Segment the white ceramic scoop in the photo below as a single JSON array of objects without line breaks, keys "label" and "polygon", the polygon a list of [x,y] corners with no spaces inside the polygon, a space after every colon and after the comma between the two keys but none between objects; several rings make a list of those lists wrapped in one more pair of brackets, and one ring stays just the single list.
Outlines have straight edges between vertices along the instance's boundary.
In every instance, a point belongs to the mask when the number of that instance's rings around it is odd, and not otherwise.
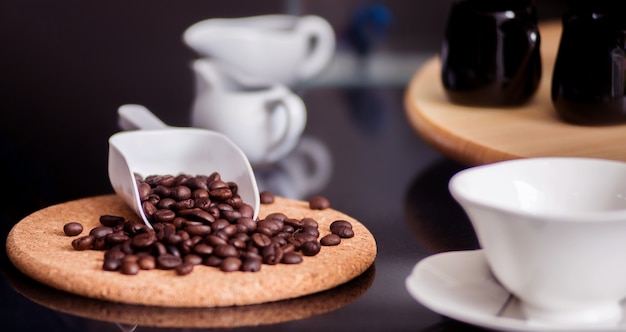
[{"label": "white ceramic scoop", "polygon": [[182,173],[192,175],[209,175],[214,172],[219,172],[223,180],[237,183],[239,194],[243,201],[254,208],[254,219],[257,218],[260,202],[257,184],[251,165],[242,151],[224,135],[208,130],[192,128],[171,127],[166,125],[150,111],[141,105],[127,104],[118,109],[120,127],[126,131],[114,134],[109,139],[109,152],[108,169],[110,181],[116,193],[140,216],[147,225],[151,226],[142,209],[134,174],[136,173],[144,177],[151,175],[177,175]]}]

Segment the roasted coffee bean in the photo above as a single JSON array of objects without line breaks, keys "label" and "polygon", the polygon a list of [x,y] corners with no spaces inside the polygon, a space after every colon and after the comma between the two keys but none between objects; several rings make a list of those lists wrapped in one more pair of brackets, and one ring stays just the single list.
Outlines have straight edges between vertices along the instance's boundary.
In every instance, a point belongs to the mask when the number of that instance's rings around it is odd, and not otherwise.
[{"label": "roasted coffee bean", "polygon": [[165,198],[160,199],[156,206],[157,206],[158,209],[172,209],[173,205],[176,204],[177,201],[172,198],[167,197]]},{"label": "roasted coffee bean", "polygon": [[240,225],[241,225],[245,226],[246,230],[246,232],[253,232],[257,227],[257,222],[253,219],[250,217],[242,217],[238,219],[237,219],[236,223]]},{"label": "roasted coffee bean", "polygon": [[146,183],[139,183],[137,187],[138,187],[138,191],[141,202],[147,200],[150,194],[152,194],[152,189],[150,185]]},{"label": "roasted coffee bean", "polygon": [[242,265],[242,260],[238,257],[226,257],[228,258],[224,258],[220,265],[220,270],[226,272],[239,271]]},{"label": "roasted coffee bean", "polygon": [[306,226],[302,229],[301,233],[311,235],[317,238],[318,236],[319,238],[319,232],[317,227],[310,226]]},{"label": "roasted coffee bean", "polygon": [[210,224],[214,222],[215,221],[215,217],[210,213],[205,210],[198,208],[191,208],[193,209],[188,209],[179,211],[180,215],[181,215],[188,219],[202,222],[205,224]]},{"label": "roasted coffee bean", "polygon": [[183,262],[175,268],[175,271],[177,275],[181,276],[189,274],[193,271],[194,265],[193,263],[187,262]]},{"label": "roasted coffee bean", "polygon": [[352,229],[352,224],[349,222],[345,220],[336,220],[331,223],[330,227],[331,233],[335,234],[342,238],[351,238],[355,235]]},{"label": "roasted coffee bean", "polygon": [[166,269],[166,270],[175,268],[182,263],[182,259],[178,256],[166,253],[159,256],[158,255],[157,262],[157,266],[162,269]]},{"label": "roasted coffee bean", "polygon": [[173,245],[168,245],[170,246],[166,246],[167,250],[167,254],[168,253],[172,255],[177,257],[182,258],[182,256],[180,250],[177,246]]},{"label": "roasted coffee bean", "polygon": [[213,254],[219,257],[223,258],[236,256],[240,253],[239,252],[233,245],[227,244],[225,245],[219,245],[215,247],[214,246]]},{"label": "roasted coffee bean", "polygon": [[328,199],[326,197],[320,196],[313,196],[309,201],[309,208],[315,210],[322,210],[326,209],[330,207],[330,203]]},{"label": "roasted coffee bean", "polygon": [[97,238],[100,238],[105,236],[111,233],[113,233],[113,229],[111,227],[105,226],[99,226],[92,229],[89,234]]},{"label": "roasted coffee bean", "polygon": [[176,216],[175,212],[169,209],[160,209],[155,212],[153,216],[153,220],[156,222],[161,222],[165,223],[172,222]]},{"label": "roasted coffee bean", "polygon": [[178,211],[184,210],[191,209],[195,207],[195,200],[190,198],[188,199],[178,201],[171,206],[172,209]]},{"label": "roasted coffee bean", "polygon": [[109,245],[113,245],[120,244],[130,239],[128,235],[127,235],[122,231],[117,231],[106,235],[106,240]]},{"label": "roasted coffee bean", "polygon": [[256,257],[247,257],[243,260],[241,268],[241,271],[248,272],[256,272],[261,270],[262,264],[262,259],[261,257],[257,255]]},{"label": "roasted coffee bean", "polygon": [[131,262],[125,261],[127,262],[122,262],[121,266],[121,270],[120,268],[122,274],[131,275],[136,275],[139,271],[140,268],[137,262]]},{"label": "roasted coffee bean", "polygon": [[260,194],[260,203],[263,204],[270,204],[274,202],[274,196],[271,192],[267,191],[261,191]]},{"label": "roasted coffee bean", "polygon": [[282,249],[277,245],[273,244],[263,248],[261,251],[261,255],[262,257],[263,263],[270,265],[274,265],[280,263],[282,259],[283,255]]},{"label": "roasted coffee bean", "polygon": [[294,234],[293,238],[303,243],[305,242],[316,241],[318,237],[318,236],[311,234],[302,232],[298,232]]},{"label": "roasted coffee bean", "polygon": [[99,221],[103,226],[114,227],[118,225],[122,224],[125,222],[125,218],[121,216],[109,215],[104,215],[100,216]]},{"label": "roasted coffee bean", "polygon": [[122,264],[122,263],[121,259],[105,259],[103,262],[103,270],[108,271],[115,271],[119,270]]},{"label": "roasted coffee bean", "polygon": [[204,190],[205,192],[209,190],[208,184],[207,184],[205,179],[198,177],[190,177],[185,183],[185,185],[189,188],[194,191],[200,189],[200,190]]},{"label": "roasted coffee bean", "polygon": [[272,242],[271,237],[267,236],[266,234],[258,233],[253,233],[251,237],[252,242],[258,247],[261,248],[265,247],[271,244]]},{"label": "roasted coffee bean", "polygon": [[91,235],[87,235],[87,236],[80,237],[76,239],[74,239],[71,243],[72,247],[76,250],[86,250],[91,249],[91,247],[95,240],[95,236]]},{"label": "roasted coffee bean", "polygon": [[318,222],[315,220],[311,218],[310,218],[307,217],[300,220],[303,222],[303,227],[318,227]]},{"label": "roasted coffee bean", "polygon": [[339,235],[335,234],[328,234],[320,239],[320,244],[324,246],[335,246],[340,244],[341,243],[341,239]]},{"label": "roasted coffee bean", "polygon": [[220,237],[214,234],[210,234],[212,235],[208,235],[205,240],[207,244],[211,245],[212,246],[225,245],[227,244],[227,240]]},{"label": "roasted coffee bean", "polygon": [[190,263],[194,265],[197,265],[202,264],[202,256],[194,254],[189,254],[184,257],[183,260],[184,263]]},{"label": "roasted coffee bean", "polygon": [[159,184],[155,188],[154,186],[153,193],[155,194],[162,198],[171,196],[170,195],[172,190],[170,187]]},{"label": "roasted coffee bean", "polygon": [[217,219],[216,221],[211,224],[211,226],[214,231],[218,231],[231,224],[226,220],[224,219]]},{"label": "roasted coffee bean", "polygon": [[282,258],[281,263],[286,264],[298,264],[302,262],[303,260],[302,256],[301,256],[298,254],[291,252],[287,253],[284,253]]},{"label": "roasted coffee bean", "polygon": [[254,209],[251,205],[247,204],[242,204],[239,208],[239,212],[240,212],[242,217],[248,218],[252,218],[254,214]]},{"label": "roasted coffee bean", "polygon": [[189,225],[184,228],[184,229],[189,235],[193,236],[197,235],[202,236],[206,236],[210,234],[211,232],[211,227],[208,225]]},{"label": "roasted coffee bean", "polygon": [[247,245],[246,241],[244,241],[238,238],[234,237],[227,242],[231,245],[240,250],[246,250],[244,249],[248,246]]},{"label": "roasted coffee bean", "polygon": [[[208,197],[202,197],[194,198],[194,207],[197,208],[207,211],[211,207],[211,203],[212,203],[209,197],[207,196]],[[208,195],[208,191],[207,194]]]},{"label": "roasted coffee bean", "polygon": [[257,228],[266,228],[270,230],[272,234],[279,232],[282,228],[283,224],[283,222],[275,219],[263,219],[265,220],[260,220],[257,224]]},{"label": "roasted coffee bean", "polygon": [[156,259],[152,256],[144,256],[139,258],[137,262],[140,268],[144,270],[150,270],[155,268],[156,266]]},{"label": "roasted coffee bean", "polygon": [[300,248],[300,249],[305,256],[312,256],[316,255],[320,252],[321,248],[321,246],[319,242],[315,241],[305,241],[307,242],[303,242]]},{"label": "roasted coffee bean", "polygon": [[139,256],[135,254],[127,254],[122,257],[122,261],[123,263],[128,262],[135,262],[135,264],[138,260]]},{"label": "roasted coffee bean", "polygon": [[148,219],[149,220],[153,220],[153,218],[154,214],[158,211],[158,207],[151,203],[147,201],[143,201],[145,202],[142,202],[142,208],[144,212],[144,213]]},{"label": "roasted coffee bean", "polygon": [[220,179],[214,181],[209,184],[209,193],[211,190],[222,189],[229,189],[229,188],[228,184]]},{"label": "roasted coffee bean", "polygon": [[289,226],[295,229],[306,227],[304,221],[297,219],[292,218],[288,218],[283,221],[285,226]]},{"label": "roasted coffee bean", "polygon": [[154,244],[157,240],[156,235],[152,232],[145,232],[147,233],[142,233],[138,234],[131,239],[131,243],[133,247],[138,248],[147,248]]},{"label": "roasted coffee bean", "polygon": [[66,236],[76,236],[83,232],[83,225],[77,222],[69,222],[64,225],[63,230]]},{"label": "roasted coffee bean", "polygon": [[352,228],[352,224],[349,222],[345,220],[343,220],[339,219],[341,220],[336,220],[331,223],[330,226],[331,231],[336,228],[345,227]]},{"label": "roasted coffee bean", "polygon": [[223,259],[219,257],[214,255],[210,255],[203,260],[203,264],[207,266],[215,267],[219,267],[223,260]]},{"label": "roasted coffee bean", "polygon": [[122,260],[127,254],[122,251],[117,247],[113,248],[112,249],[105,252],[104,257],[105,261],[107,259]]},{"label": "roasted coffee bean", "polygon": [[91,247],[92,250],[104,250],[108,248],[109,248],[109,244],[107,243],[106,236],[101,236],[103,237],[96,237]]},{"label": "roasted coffee bean", "polygon": [[222,188],[218,189],[213,189],[209,191],[209,195],[211,199],[224,200],[231,198],[233,195],[231,190],[227,188]]},{"label": "roasted coffee bean", "polygon": [[[194,190],[192,193],[192,198],[196,199],[194,200],[201,199],[209,199],[208,186],[207,184],[207,188],[199,189]],[[210,205],[210,200],[208,202]]]},{"label": "roasted coffee bean", "polygon": [[193,252],[194,252],[200,255],[206,256],[212,254],[214,251],[214,247],[204,243],[199,243],[193,247]]}]

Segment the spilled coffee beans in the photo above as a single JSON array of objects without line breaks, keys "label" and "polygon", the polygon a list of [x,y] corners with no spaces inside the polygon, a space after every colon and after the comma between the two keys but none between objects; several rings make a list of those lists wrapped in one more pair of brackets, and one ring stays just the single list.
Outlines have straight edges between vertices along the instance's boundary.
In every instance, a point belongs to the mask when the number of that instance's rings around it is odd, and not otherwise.
[{"label": "spilled coffee beans", "polygon": [[[237,184],[223,180],[218,172],[208,176],[172,175],[152,175],[145,178],[135,175],[141,198],[142,207],[153,227],[115,215],[104,215],[100,217],[100,226],[95,227],[86,235],[72,240],[72,247],[76,250],[101,250],[105,252],[102,268],[108,271],[116,271],[128,275],[134,275],[143,270],[159,269],[170,270],[181,276],[191,273],[196,265],[212,266],[226,272],[236,271],[253,272],[261,270],[262,265],[297,264],[303,262],[303,256],[313,256],[318,254],[323,246],[339,245],[346,232],[352,231],[352,225],[346,221],[334,221],[331,233],[321,239],[317,221],[311,218],[296,219],[279,212],[271,213],[263,219],[253,220],[253,207],[244,202],[238,194]],[[324,209],[330,206],[326,198],[318,196],[309,201],[311,209]],[[65,234],[81,234],[82,227],[69,222],[64,227]],[[268,192],[261,192],[262,200],[267,204],[274,202],[274,196]]]}]

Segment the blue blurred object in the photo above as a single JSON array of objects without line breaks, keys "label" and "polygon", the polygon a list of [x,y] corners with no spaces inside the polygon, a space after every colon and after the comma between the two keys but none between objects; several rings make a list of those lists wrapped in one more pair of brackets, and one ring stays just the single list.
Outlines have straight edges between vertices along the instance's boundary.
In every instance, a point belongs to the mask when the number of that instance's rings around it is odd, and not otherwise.
[{"label": "blue blurred object", "polygon": [[356,52],[359,56],[364,57],[371,53],[377,44],[385,38],[393,20],[393,16],[390,10],[382,4],[375,3],[358,7],[353,14],[348,27],[347,36],[349,44]]}]

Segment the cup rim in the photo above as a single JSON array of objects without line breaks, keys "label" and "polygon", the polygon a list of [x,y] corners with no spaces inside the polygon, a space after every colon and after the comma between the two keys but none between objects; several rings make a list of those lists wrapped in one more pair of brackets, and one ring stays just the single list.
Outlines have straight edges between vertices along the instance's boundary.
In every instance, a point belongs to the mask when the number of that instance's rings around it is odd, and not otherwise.
[{"label": "cup rim", "polygon": [[561,211],[542,211],[539,213],[528,210],[520,209],[500,204],[495,204],[489,203],[482,199],[473,196],[464,191],[460,187],[460,183],[463,178],[470,176],[476,172],[492,168],[502,168],[512,164],[535,163],[543,162],[576,163],[596,164],[603,166],[613,165],[623,168],[626,175],[626,162],[598,158],[576,157],[533,157],[529,158],[522,158],[502,161],[471,167],[460,171],[453,175],[449,181],[448,185],[449,191],[455,200],[462,205],[469,205],[506,213],[513,216],[528,216],[541,217],[552,222],[600,223],[621,222],[626,222],[626,207],[617,209],[581,211],[576,211],[572,213],[565,213]]}]

